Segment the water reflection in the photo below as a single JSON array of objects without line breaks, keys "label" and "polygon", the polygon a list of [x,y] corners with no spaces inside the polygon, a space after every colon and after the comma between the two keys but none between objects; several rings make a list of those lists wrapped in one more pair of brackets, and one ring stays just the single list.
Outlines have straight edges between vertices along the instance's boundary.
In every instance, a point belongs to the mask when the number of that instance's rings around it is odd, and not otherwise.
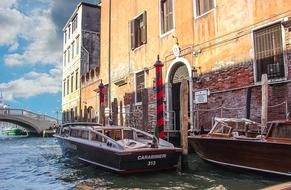
[{"label": "water reflection", "polygon": [[57,142],[52,138],[27,138],[21,139],[0,140],[0,190],[13,189],[39,189],[43,190],[50,189],[81,189],[108,188],[129,189],[133,188],[142,189],[209,189],[215,187],[222,186],[228,189],[258,189],[270,185],[287,181],[289,179],[276,176],[268,176],[251,172],[243,172],[222,167],[207,163],[201,160],[194,154],[189,156],[190,171],[186,173],[173,171],[154,173],[127,175],[123,176],[74,160],[63,157],[61,150]]}]

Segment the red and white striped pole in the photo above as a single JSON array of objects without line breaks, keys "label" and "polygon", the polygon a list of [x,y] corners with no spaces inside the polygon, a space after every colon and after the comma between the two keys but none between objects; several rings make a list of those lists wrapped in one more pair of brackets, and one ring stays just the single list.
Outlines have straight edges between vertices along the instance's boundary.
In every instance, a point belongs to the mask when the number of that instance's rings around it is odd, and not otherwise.
[{"label": "red and white striped pole", "polygon": [[104,107],[104,86],[102,82],[102,79],[101,82],[98,87],[99,89],[99,96],[100,96],[99,100],[100,104],[99,103],[100,108],[99,112],[100,124],[105,125],[104,110],[105,112]]},{"label": "red and white striped pole", "polygon": [[156,94],[157,106],[156,110],[157,118],[157,126],[159,130],[159,138],[164,139],[164,108],[163,101],[164,97],[163,86],[162,73],[162,69],[164,65],[162,63],[159,59],[159,55],[158,55],[156,63],[154,65],[156,69]]}]

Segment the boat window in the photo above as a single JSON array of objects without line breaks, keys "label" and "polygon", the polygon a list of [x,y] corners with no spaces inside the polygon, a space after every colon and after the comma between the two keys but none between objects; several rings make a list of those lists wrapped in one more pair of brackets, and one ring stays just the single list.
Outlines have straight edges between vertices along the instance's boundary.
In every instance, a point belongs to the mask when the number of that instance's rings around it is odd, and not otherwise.
[{"label": "boat window", "polygon": [[89,131],[83,130],[79,132],[81,132],[80,138],[84,139],[88,139],[89,137]]},{"label": "boat window", "polygon": [[100,137],[100,135],[93,132],[91,132],[91,139],[92,141],[103,142],[104,144],[105,140],[101,135]]},{"label": "boat window", "polygon": [[89,131],[76,129],[71,129],[71,136],[74,137],[78,138],[87,139],[89,138]]},{"label": "boat window", "polygon": [[71,136],[74,137],[79,137],[78,134],[79,130],[73,129],[71,129]]},{"label": "boat window", "polygon": [[67,127],[63,127],[65,128],[62,128],[61,132],[63,135],[64,136],[68,136],[69,134],[69,128]]},{"label": "boat window", "polygon": [[152,140],[152,137],[149,136],[139,132],[136,132],[136,137],[140,139],[147,140]]},{"label": "boat window", "polygon": [[123,133],[124,135],[124,139],[133,139],[133,131],[131,130],[124,130]]},{"label": "boat window", "polygon": [[273,126],[272,131],[270,137],[282,138],[291,139],[291,125],[287,124],[280,124],[276,126]]},{"label": "boat window", "polygon": [[225,123],[221,122],[219,123],[217,123],[217,124],[213,130],[210,132],[213,134],[222,134],[226,135],[230,134],[232,128]]},{"label": "boat window", "polygon": [[121,134],[121,129],[108,129],[110,130],[105,130],[104,133],[105,135],[115,140],[121,140],[122,139]]}]

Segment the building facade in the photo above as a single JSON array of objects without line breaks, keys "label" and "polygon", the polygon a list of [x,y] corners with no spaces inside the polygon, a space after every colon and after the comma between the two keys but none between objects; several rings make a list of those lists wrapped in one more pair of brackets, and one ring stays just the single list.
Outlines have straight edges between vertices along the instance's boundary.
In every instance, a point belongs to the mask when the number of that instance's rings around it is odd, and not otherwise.
[{"label": "building facade", "polygon": [[[179,130],[180,100],[180,86],[183,79],[187,79],[189,86],[189,113],[190,125],[192,129],[209,129],[214,116],[233,117],[246,117],[256,121],[260,120],[261,91],[260,87],[261,75],[267,73],[269,80],[269,120],[284,118],[290,109],[291,95],[291,54],[290,45],[291,29],[290,25],[291,5],[288,0],[272,0],[268,1],[260,0],[251,1],[239,0],[231,4],[226,0],[147,0],[125,0],[121,1],[107,0],[102,0],[101,29],[101,54],[100,77],[105,85],[107,90],[105,97],[109,103],[116,99],[124,105],[123,113],[140,112],[137,120],[142,122],[144,113],[142,104],[145,92],[149,115],[155,115],[156,104],[155,91],[155,72],[154,65],[158,54],[163,64],[163,76],[165,97],[164,101],[165,111],[166,129]],[[110,104],[107,102],[107,111],[110,111]]]},{"label": "building facade", "polygon": [[64,34],[63,57],[63,74],[62,97],[62,106],[63,118],[64,122],[78,121],[82,119],[82,110],[81,106],[82,102],[81,97],[81,77],[86,75],[89,71],[93,70],[99,66],[99,59],[100,45],[99,47],[100,39],[99,41],[100,33],[100,7],[97,5],[81,2],[77,7],[67,22],[63,30]]}]

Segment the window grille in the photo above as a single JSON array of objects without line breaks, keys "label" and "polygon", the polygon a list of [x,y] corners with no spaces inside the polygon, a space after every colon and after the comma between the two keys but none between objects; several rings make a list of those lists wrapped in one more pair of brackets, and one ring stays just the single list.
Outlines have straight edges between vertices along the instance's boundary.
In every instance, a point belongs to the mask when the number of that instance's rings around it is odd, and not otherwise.
[{"label": "window grille", "polygon": [[136,74],[136,102],[142,102],[142,92],[145,87],[145,82],[144,71],[137,73]]},{"label": "window grille", "polygon": [[264,28],[260,29],[254,32],[254,44],[255,48],[254,50],[255,54],[256,68],[257,81],[261,81],[261,74],[267,74],[269,79],[273,79],[282,78],[285,76],[284,71],[284,57],[282,37],[281,24],[280,23]]}]

